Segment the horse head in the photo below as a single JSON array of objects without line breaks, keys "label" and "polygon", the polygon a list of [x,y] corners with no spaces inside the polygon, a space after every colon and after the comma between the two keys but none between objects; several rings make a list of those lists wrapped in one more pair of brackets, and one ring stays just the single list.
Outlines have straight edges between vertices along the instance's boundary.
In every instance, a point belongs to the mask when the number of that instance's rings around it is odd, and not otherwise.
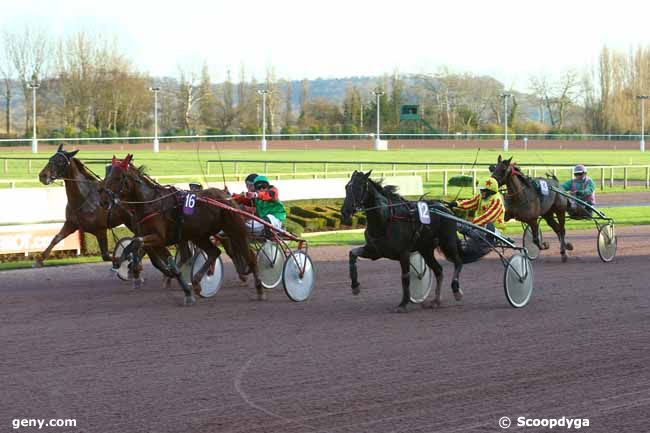
[{"label": "horse head", "polygon": [[511,163],[512,157],[508,159],[503,159],[499,154],[497,164],[493,166],[490,166],[490,170],[492,173],[492,177],[497,180],[500,186],[505,184],[507,179],[510,174]]},{"label": "horse head", "polygon": [[63,149],[63,144],[60,144],[55,154],[49,158],[48,162],[39,174],[39,179],[42,184],[47,185],[53,182],[54,180],[68,177],[68,169],[74,156],[78,153],[78,149],[72,152],[68,152]]},{"label": "horse head", "polygon": [[104,179],[100,184],[98,191],[100,195],[100,205],[106,209],[118,204],[122,200],[129,197],[133,190],[134,180],[128,174],[129,167],[133,158],[133,154],[128,154],[122,161],[113,156],[111,166]]},{"label": "horse head", "polygon": [[352,216],[357,210],[361,209],[368,193],[368,180],[372,171],[365,173],[355,170],[352,174],[350,180],[345,186],[346,194],[341,210],[341,220],[343,224],[351,225],[352,221]]}]

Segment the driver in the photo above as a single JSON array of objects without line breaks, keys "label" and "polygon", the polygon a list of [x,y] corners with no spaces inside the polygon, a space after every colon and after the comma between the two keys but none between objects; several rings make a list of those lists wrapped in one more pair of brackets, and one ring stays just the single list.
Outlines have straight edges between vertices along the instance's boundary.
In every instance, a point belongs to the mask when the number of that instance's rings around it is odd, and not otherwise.
[{"label": "driver", "polygon": [[[587,175],[587,171],[584,165],[579,164],[574,167],[573,172],[574,178],[563,183],[562,187],[565,191],[569,191],[575,197],[593,206],[595,203],[595,188],[593,180]],[[568,201],[568,212],[571,217],[580,217],[591,216],[591,211],[570,198]]]},{"label": "driver", "polygon": [[241,209],[249,213],[255,214],[255,206],[254,202],[252,198],[247,197],[247,194],[255,191],[254,181],[259,175],[255,173],[250,173],[245,179],[245,183],[247,191],[240,194],[233,194],[232,198],[238,205]]},{"label": "driver", "polygon": [[[452,208],[457,208],[474,211],[474,217],[471,222],[477,225],[485,228],[498,234],[506,228],[504,219],[505,211],[503,198],[498,189],[498,183],[492,176],[483,181],[480,189],[480,193],[470,199],[457,202],[453,201],[448,205]],[[464,234],[467,240],[462,250],[463,263],[471,263],[479,259],[488,253],[491,249],[490,245],[482,239],[486,235],[479,230],[474,229],[470,226],[460,224],[458,231]]]},{"label": "driver", "polygon": [[[269,184],[269,180],[266,176],[260,175],[254,179],[253,183],[255,191],[246,193],[246,197],[253,201],[256,215],[270,223],[277,229],[283,229],[283,223],[286,219],[286,210],[284,205],[279,200],[279,193],[276,187]],[[253,220],[246,221],[246,223],[253,233],[258,234],[262,233],[265,227]]]}]

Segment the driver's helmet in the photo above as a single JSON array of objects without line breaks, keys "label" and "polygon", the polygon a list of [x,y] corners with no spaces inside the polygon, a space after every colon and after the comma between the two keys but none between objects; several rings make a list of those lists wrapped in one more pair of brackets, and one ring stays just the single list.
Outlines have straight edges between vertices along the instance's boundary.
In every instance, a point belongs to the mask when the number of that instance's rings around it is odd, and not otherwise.
[{"label": "driver's helmet", "polygon": [[255,180],[258,176],[258,174],[254,173],[250,173],[245,179],[245,183],[248,183],[253,184]]},{"label": "driver's helmet", "polygon": [[253,183],[255,188],[257,189],[264,186],[268,187],[269,185],[269,181],[267,177],[262,175],[260,175],[255,178]]},{"label": "driver's helmet", "polygon": [[202,184],[194,182],[190,183],[189,182],[189,187],[190,191],[199,191],[203,189]]},{"label": "driver's helmet", "polygon": [[573,170],[573,174],[583,174],[587,172],[585,165],[579,164],[575,166]]},{"label": "driver's helmet", "polygon": [[485,190],[489,191],[493,193],[497,193],[498,191],[498,182],[492,177],[487,177],[481,184],[481,190]]}]

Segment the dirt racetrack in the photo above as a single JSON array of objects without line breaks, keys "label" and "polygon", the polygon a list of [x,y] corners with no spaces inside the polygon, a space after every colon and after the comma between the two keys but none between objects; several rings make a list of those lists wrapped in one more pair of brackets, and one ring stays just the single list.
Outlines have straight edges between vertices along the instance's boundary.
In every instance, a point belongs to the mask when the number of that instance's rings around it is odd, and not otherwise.
[{"label": "dirt racetrack", "polygon": [[180,307],[181,290],[162,289],[158,275],[147,264],[145,288],[137,291],[111,277],[106,264],[0,272],[0,396],[0,431],[11,431],[12,418],[77,419],[77,428],[45,428],[41,431],[124,432],[217,432],[221,433],[302,432],[358,433],[363,432],[498,432],[498,421],[503,415],[512,418],[511,431],[552,431],[542,427],[517,428],[517,418],[589,418],[588,432],[647,432],[650,409],[650,227],[619,228],[619,251],[614,263],[602,264],[595,251],[595,231],[569,233],[576,248],[567,264],[560,263],[557,242],[534,264],[536,289],[530,304],[519,311],[508,306],[502,288],[503,269],[493,257],[465,267],[460,279],[466,295],[462,305],[454,305],[449,287],[451,267],[445,263],[444,307],[428,311],[415,306],[408,315],[387,312],[399,302],[399,265],[386,261],[359,261],[362,295],[353,298],[349,288],[346,246],[312,249],[317,275],[317,288],[311,299],[301,304],[290,302],[279,287],[273,290],[267,303],[248,301],[252,290],[238,282],[229,263],[224,288],[213,298],[188,308]]}]

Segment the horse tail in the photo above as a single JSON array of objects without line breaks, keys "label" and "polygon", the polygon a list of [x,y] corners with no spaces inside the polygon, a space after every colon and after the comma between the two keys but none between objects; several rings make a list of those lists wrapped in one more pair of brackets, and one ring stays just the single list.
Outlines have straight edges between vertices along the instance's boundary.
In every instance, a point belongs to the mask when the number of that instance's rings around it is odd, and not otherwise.
[{"label": "horse tail", "polygon": [[547,172],[546,175],[547,178],[552,179],[559,182],[559,181],[555,174],[551,172]]}]

